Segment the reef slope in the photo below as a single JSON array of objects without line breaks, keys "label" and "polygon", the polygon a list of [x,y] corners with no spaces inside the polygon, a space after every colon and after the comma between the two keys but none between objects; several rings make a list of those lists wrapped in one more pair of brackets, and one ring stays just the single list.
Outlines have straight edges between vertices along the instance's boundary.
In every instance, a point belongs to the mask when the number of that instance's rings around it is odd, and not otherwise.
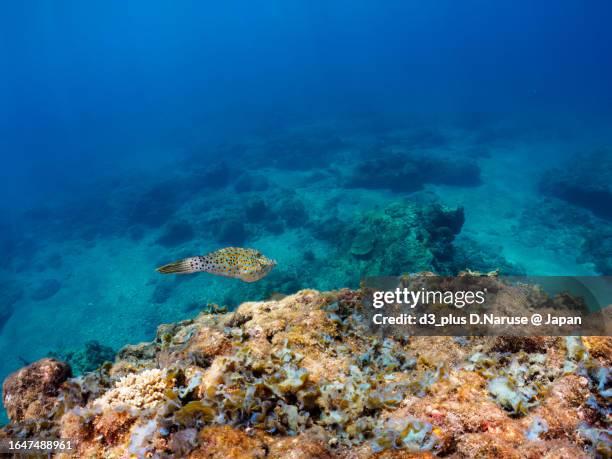
[{"label": "reef slope", "polygon": [[77,378],[70,378],[70,368],[54,359],[43,359],[9,376],[3,385],[3,400],[12,422],[0,430],[0,438],[69,438],[78,442],[77,457],[299,458],[524,457],[605,457],[610,454],[610,365],[612,341],[609,337],[561,338],[551,337],[505,338],[416,337],[397,339],[370,336],[364,328],[359,291],[343,290],[323,293],[304,289],[294,295],[261,302],[245,302],[233,312],[216,313],[214,306],[191,320],[159,326],[155,341],[127,346],[118,353],[115,361]]}]

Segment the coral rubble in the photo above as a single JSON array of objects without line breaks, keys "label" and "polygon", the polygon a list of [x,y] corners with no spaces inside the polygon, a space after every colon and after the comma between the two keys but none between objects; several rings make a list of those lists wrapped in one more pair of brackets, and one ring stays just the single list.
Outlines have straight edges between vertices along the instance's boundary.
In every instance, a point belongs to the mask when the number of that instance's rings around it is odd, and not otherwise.
[{"label": "coral rubble", "polygon": [[[386,338],[366,333],[360,291],[343,290],[321,293],[310,289],[269,301],[244,303],[233,312],[219,312],[211,307],[193,319],[159,326],[155,341],[122,348],[114,362],[82,376],[71,379],[69,365],[50,359],[41,360],[11,375],[4,383],[4,402],[12,423],[0,430],[0,437],[63,437],[77,440],[79,457],[304,458],[429,457],[433,455],[460,457],[607,457],[610,452],[610,351],[611,337],[537,337],[523,338],[501,337],[422,337]],[[368,244],[364,236],[357,256],[367,256]]]}]

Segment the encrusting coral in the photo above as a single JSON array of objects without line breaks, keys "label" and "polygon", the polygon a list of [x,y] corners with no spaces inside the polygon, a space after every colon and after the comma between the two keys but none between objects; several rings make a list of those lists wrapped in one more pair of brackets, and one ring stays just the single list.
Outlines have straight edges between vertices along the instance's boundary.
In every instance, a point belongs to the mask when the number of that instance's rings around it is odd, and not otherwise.
[{"label": "encrusting coral", "polygon": [[[79,457],[300,458],[400,458],[441,456],[464,457],[610,457],[610,365],[610,337],[468,337],[379,337],[366,332],[360,291],[344,290],[330,292],[304,291],[279,299],[243,304],[233,312],[214,313],[214,307],[191,320],[159,326],[156,341],[123,348],[114,363],[77,378],[53,377],[51,387],[37,385],[25,376],[41,365],[40,361],[11,376],[4,385],[4,397],[12,423],[0,430],[0,437],[76,439]],[[42,400],[47,411],[30,409]],[[23,400],[22,406],[11,409],[12,400]]]}]

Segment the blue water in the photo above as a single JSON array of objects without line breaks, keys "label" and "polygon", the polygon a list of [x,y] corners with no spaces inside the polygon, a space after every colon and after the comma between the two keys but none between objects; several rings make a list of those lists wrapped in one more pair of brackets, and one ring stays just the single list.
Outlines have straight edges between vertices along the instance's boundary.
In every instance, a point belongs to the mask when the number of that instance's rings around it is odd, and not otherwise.
[{"label": "blue water", "polygon": [[[538,275],[612,274],[612,29],[608,28],[612,7],[607,1],[446,1],[232,2],[13,2],[0,8],[0,377],[48,354],[98,361],[127,343],[153,339],[157,324],[190,318],[210,302],[230,306],[304,288],[327,289],[358,286],[360,276],[429,270],[450,274],[466,268]],[[275,271],[256,285],[202,274],[178,279],[158,275],[153,268],[183,256],[201,254],[228,245],[255,246],[280,263]],[[426,250],[407,246],[401,229],[379,231],[391,205],[409,210],[410,205],[462,207],[464,222],[451,231],[431,217]],[[374,241],[375,255],[355,253],[353,242],[364,229]]]}]

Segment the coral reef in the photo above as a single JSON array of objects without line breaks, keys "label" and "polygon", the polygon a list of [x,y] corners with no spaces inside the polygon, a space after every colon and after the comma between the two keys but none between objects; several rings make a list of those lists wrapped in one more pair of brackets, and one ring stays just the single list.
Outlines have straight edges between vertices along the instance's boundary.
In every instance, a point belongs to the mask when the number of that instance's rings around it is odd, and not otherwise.
[{"label": "coral reef", "polygon": [[268,205],[263,199],[257,197],[246,203],[245,208],[245,215],[248,222],[255,223],[260,223],[272,217],[272,213]]},{"label": "coral reef", "polygon": [[176,286],[177,282],[171,279],[166,280],[162,280],[157,282],[155,287],[152,293],[150,301],[155,304],[164,304],[171,297],[172,293]]},{"label": "coral reef", "polygon": [[573,158],[569,163],[564,165],[562,169],[551,171],[543,176],[540,185],[541,190],[545,193],[563,200],[571,204],[588,209],[595,215],[606,220],[612,220],[612,183],[609,179],[612,175],[612,156],[610,150],[603,150],[584,155],[579,155]]},{"label": "coral reef", "polygon": [[65,363],[49,358],[45,358],[23,368],[8,376],[3,384],[3,403],[10,419],[16,421],[21,421],[44,418],[53,411],[58,401],[57,397],[60,385],[71,375],[70,367]]},{"label": "coral reef", "polygon": [[194,238],[195,234],[194,228],[187,221],[178,221],[168,225],[156,242],[165,247],[173,247],[182,244],[191,240]]},{"label": "coral reef", "polygon": [[597,271],[604,275],[612,275],[612,229],[606,227],[602,225],[593,226],[589,225],[584,232],[585,238],[581,247],[582,251],[581,260],[585,262],[592,262],[596,267]]},{"label": "coral reef", "polygon": [[[446,275],[455,274],[469,266],[484,271],[489,271],[498,268],[505,274],[518,274],[521,270],[505,260],[495,247],[483,246],[465,238],[460,238],[465,218],[463,207],[447,207],[434,200],[422,202],[406,199],[392,202],[383,207],[376,207],[372,210],[337,216],[326,214],[326,218],[320,218],[302,203],[296,192],[271,204],[257,197],[247,202],[244,209],[249,223],[243,225],[251,234],[274,233],[273,226],[279,224],[283,228],[290,228],[290,219],[297,218],[301,221],[298,231],[306,234],[305,247],[295,247],[301,258],[298,273],[290,266],[280,264],[270,277],[252,286],[250,291],[230,290],[219,302],[232,307],[249,298],[265,298],[275,292],[289,293],[314,285],[322,289],[332,289],[341,286],[356,287],[363,276],[386,275],[423,271],[433,271]],[[220,221],[213,229],[218,232],[222,226]]]},{"label": "coral reef", "polygon": [[264,165],[272,165],[277,168],[283,170],[305,170],[317,168],[319,161],[330,155],[332,155],[346,145],[345,142],[333,132],[322,132],[318,131],[314,136],[312,132],[308,133],[295,133],[278,137],[270,140],[267,147],[272,154],[268,156],[263,155],[257,159],[258,162],[265,161]]},{"label": "coral reef", "polygon": [[215,230],[215,236],[217,241],[222,244],[231,245],[242,245],[248,236],[247,231],[243,222],[237,219],[235,220],[231,219],[221,223]]},{"label": "coral reef", "polygon": [[387,189],[398,192],[412,192],[422,189],[425,184],[438,184],[458,186],[477,186],[481,184],[480,169],[477,164],[468,159],[446,158],[433,157],[419,154],[407,154],[378,152],[369,156],[377,159],[368,159],[356,165],[352,173],[346,182],[346,187],[379,188]]},{"label": "coral reef", "polygon": [[[408,201],[400,201],[391,204],[384,208],[365,213],[353,221],[338,228],[335,237],[338,242],[338,251],[336,259],[344,259],[354,272],[364,275],[389,275],[396,273],[425,270],[435,270],[442,273],[456,272],[466,266],[457,267],[454,262],[454,238],[461,230],[464,221],[463,208],[450,209],[436,203],[418,204]],[[327,233],[317,233],[321,237],[325,237]]]},{"label": "coral reef", "polygon": [[309,290],[269,301],[244,303],[233,312],[224,312],[212,306],[193,319],[159,326],[155,341],[122,348],[112,365],[70,380],[68,366],[48,358],[14,373],[4,384],[4,400],[12,423],[0,430],[0,437],[61,436],[77,440],[79,457],[161,457],[219,458],[236,457],[310,458],[427,457],[434,455],[460,457],[608,457],[610,450],[610,357],[611,337],[488,337],[421,337],[385,338],[367,333],[360,291],[343,290],[328,292]]},{"label": "coral reef", "polygon": [[[589,204],[559,191],[570,185],[588,189],[609,189],[609,150],[571,163],[561,163],[558,156],[535,158],[534,131],[525,136],[525,123],[501,122],[480,114],[450,125],[446,120],[371,114],[352,114],[341,120],[317,120],[303,124],[294,119],[267,119],[268,130],[246,135],[233,131],[225,143],[185,138],[169,150],[150,156],[145,169],[112,167],[102,175],[85,176],[77,189],[67,184],[43,202],[2,214],[0,227],[0,323],[1,376],[6,376],[24,363],[52,353],[59,359],[68,361],[77,375],[102,368],[111,351],[90,354],[79,345],[93,338],[116,348],[128,342],[150,339],[160,320],[178,321],[213,303],[232,309],[247,300],[277,299],[306,287],[324,291],[344,287],[357,288],[363,276],[431,271],[447,275],[469,268],[486,272],[498,269],[503,274],[612,274],[612,236],[610,220],[588,208]],[[237,288],[231,280],[198,275],[164,279],[155,276],[153,269],[172,260],[229,245],[259,248],[280,262],[277,268],[264,280]],[[511,357],[481,381],[488,397],[510,380]],[[541,345],[499,347],[494,353],[543,353]],[[137,347],[121,352],[120,361],[135,361],[156,351]],[[550,173],[550,186],[537,187],[543,168],[560,168]],[[530,405],[529,385],[509,387]],[[200,431],[176,437],[175,442],[200,442]],[[559,152],[567,147],[540,138],[543,149]],[[264,450],[290,444],[273,438],[276,446],[258,439]],[[319,449],[319,436],[307,436],[314,452]],[[601,438],[601,431],[583,430],[589,438]],[[586,152],[593,144],[590,140],[577,147]],[[60,282],[53,284],[38,290],[48,278]],[[514,366],[535,365],[521,358]],[[206,352],[200,365],[213,358]],[[125,430],[134,425],[122,419]]]},{"label": "coral reef", "polygon": [[221,188],[228,184],[232,176],[232,172],[227,164],[223,161],[212,165],[207,165],[205,169],[201,171],[196,171],[197,173],[196,181],[204,188]]},{"label": "coral reef", "polygon": [[305,204],[292,193],[287,193],[280,204],[277,212],[285,222],[287,226],[291,228],[302,227],[306,225],[308,220],[308,215]]},{"label": "coral reef", "polygon": [[269,182],[264,175],[256,174],[245,173],[238,178],[234,184],[234,188],[237,192],[242,193],[247,192],[262,191],[267,190],[269,186]]},{"label": "coral reef", "polygon": [[94,402],[94,406],[99,406],[103,410],[113,409],[121,407],[130,407],[139,410],[148,410],[154,408],[165,400],[165,393],[170,387],[171,381],[167,381],[166,377],[160,369],[151,369],[134,374],[128,374],[115,383],[115,387],[107,392],[101,397]]},{"label": "coral reef", "polygon": [[72,369],[74,374],[78,376],[84,373],[94,371],[106,362],[114,360],[115,355],[115,351],[111,348],[102,344],[95,340],[92,340],[85,343],[84,347],[76,350],[66,349],[61,349],[49,352],[49,356],[58,360],[64,361],[69,364]]},{"label": "coral reef", "polygon": [[[568,251],[568,246],[575,249],[576,262],[586,264],[592,264],[597,272],[603,275],[612,275],[612,230],[609,223],[605,218],[599,217],[586,207],[571,205],[555,197],[551,196],[543,200],[525,208],[517,225],[514,229],[513,237],[532,247],[541,247],[558,252]],[[541,237],[543,231],[547,231],[554,237],[546,238]],[[567,231],[568,227],[573,227],[577,231]]]},{"label": "coral reef", "polygon": [[126,206],[126,215],[128,222],[133,225],[142,225],[148,227],[159,227],[171,220],[174,214],[180,206],[180,196],[176,191],[182,189],[182,187],[177,188],[176,184],[169,182],[165,182],[156,185],[134,198],[133,202],[128,202]]}]

